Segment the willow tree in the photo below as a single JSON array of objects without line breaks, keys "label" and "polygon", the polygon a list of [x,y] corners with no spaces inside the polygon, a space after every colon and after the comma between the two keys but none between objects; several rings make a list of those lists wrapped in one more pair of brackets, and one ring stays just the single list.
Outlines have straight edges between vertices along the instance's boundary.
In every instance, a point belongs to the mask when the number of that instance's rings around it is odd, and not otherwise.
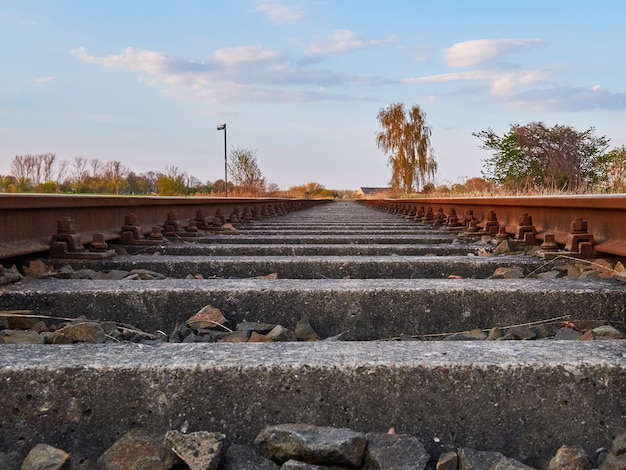
[{"label": "willow tree", "polygon": [[409,193],[415,189],[420,190],[426,183],[434,178],[437,167],[430,141],[431,129],[426,122],[426,115],[419,105],[413,105],[407,114],[403,103],[394,103],[388,107],[380,110],[377,117],[383,130],[377,134],[377,145],[383,152],[388,153],[388,164],[392,169],[391,184],[393,189]]}]

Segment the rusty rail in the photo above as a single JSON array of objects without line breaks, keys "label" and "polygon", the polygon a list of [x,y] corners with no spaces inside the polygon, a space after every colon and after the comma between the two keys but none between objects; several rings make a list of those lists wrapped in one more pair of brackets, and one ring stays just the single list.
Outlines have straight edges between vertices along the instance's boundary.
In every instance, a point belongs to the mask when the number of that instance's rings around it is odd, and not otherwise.
[{"label": "rusty rail", "polygon": [[515,235],[519,229],[521,216],[526,213],[531,217],[537,239],[543,242],[546,234],[553,234],[556,243],[565,245],[574,228],[580,228],[581,220],[586,223],[586,229],[593,238],[595,252],[621,256],[626,256],[626,196],[618,195],[581,195],[575,196],[446,198],[393,199],[381,199],[363,200],[362,203],[386,211],[405,214],[422,209],[427,213],[430,207],[435,214],[441,208],[446,215],[454,209],[459,219],[463,219],[467,211],[472,211],[473,215],[478,221],[478,226],[484,226],[491,210],[496,215],[498,224],[503,227],[507,234]]},{"label": "rusty rail", "polygon": [[100,233],[106,241],[120,238],[123,226],[128,225],[128,216],[132,214],[133,223],[138,225],[143,233],[149,233],[153,226],[161,226],[169,219],[179,219],[185,227],[192,219],[204,219],[211,222],[219,216],[223,217],[222,222],[244,217],[255,218],[284,213],[309,207],[316,204],[327,202],[323,200],[291,199],[155,197],[74,196],[65,195],[9,194],[0,194],[0,259],[12,258],[50,250],[52,237],[59,231],[60,219],[71,220],[80,236],[81,243],[88,244],[100,240]]}]

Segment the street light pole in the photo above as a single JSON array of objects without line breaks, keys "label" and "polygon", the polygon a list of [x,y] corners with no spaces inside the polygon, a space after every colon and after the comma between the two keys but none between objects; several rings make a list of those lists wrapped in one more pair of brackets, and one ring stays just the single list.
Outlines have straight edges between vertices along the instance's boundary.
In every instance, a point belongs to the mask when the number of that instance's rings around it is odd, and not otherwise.
[{"label": "street light pole", "polygon": [[224,132],[224,158],[225,178],[225,197],[228,197],[228,189],[227,168],[227,140],[226,127],[226,123],[217,126],[217,131],[223,130]]}]

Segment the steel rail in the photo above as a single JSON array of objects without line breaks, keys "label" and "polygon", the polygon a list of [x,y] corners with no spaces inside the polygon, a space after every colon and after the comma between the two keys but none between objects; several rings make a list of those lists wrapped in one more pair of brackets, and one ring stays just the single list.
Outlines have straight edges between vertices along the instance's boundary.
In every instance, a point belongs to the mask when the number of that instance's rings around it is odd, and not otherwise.
[{"label": "steel rail", "polygon": [[594,248],[596,252],[626,257],[626,195],[577,195],[570,196],[491,197],[451,198],[383,199],[370,199],[361,201],[365,204],[384,210],[396,211],[400,208],[408,206],[431,208],[436,211],[441,207],[447,215],[453,207],[461,219],[466,210],[472,210],[474,216],[481,222],[485,220],[488,211],[495,211],[499,225],[505,227],[507,233],[514,235],[519,225],[519,217],[523,214],[530,215],[539,240],[544,240],[544,236],[549,233],[555,235],[555,241],[560,244],[565,244],[572,229],[572,223],[577,217],[587,221],[588,231],[593,237],[595,243]]},{"label": "steel rail", "polygon": [[64,217],[70,217],[76,224],[76,229],[84,244],[90,243],[95,233],[102,233],[107,241],[119,238],[126,216],[132,213],[136,215],[144,232],[149,232],[151,226],[163,224],[172,210],[181,221],[192,220],[200,209],[211,220],[219,211],[228,218],[236,208],[241,211],[246,208],[255,209],[259,213],[269,208],[280,211],[289,211],[303,208],[328,201],[321,200],[266,198],[216,198],[128,196],[14,194],[0,194],[0,259],[4,259],[28,255],[49,250],[52,236],[57,233],[58,220]]}]

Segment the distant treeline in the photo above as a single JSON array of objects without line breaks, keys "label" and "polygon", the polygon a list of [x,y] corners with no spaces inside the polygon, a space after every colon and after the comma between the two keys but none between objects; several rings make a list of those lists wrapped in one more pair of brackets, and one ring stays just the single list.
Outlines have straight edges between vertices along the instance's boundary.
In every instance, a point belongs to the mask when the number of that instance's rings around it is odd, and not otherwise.
[{"label": "distant treeline", "polygon": [[[175,196],[195,195],[204,196],[225,196],[227,187],[223,179],[204,182],[172,165],[166,167],[165,171],[151,171],[143,173],[136,173],[117,161],[104,162],[96,158],[89,159],[79,156],[71,160],[60,160],[54,153],[18,155],[11,160],[11,175],[0,175],[0,192],[70,193],[81,194],[150,195]],[[252,185],[234,173],[233,180],[228,182],[228,196],[259,196],[314,198],[351,198],[356,193],[348,190],[340,191],[327,190],[323,185],[313,182],[283,190],[273,183],[268,183],[262,178],[263,184]],[[237,172],[237,167],[232,167],[233,172]]]}]

